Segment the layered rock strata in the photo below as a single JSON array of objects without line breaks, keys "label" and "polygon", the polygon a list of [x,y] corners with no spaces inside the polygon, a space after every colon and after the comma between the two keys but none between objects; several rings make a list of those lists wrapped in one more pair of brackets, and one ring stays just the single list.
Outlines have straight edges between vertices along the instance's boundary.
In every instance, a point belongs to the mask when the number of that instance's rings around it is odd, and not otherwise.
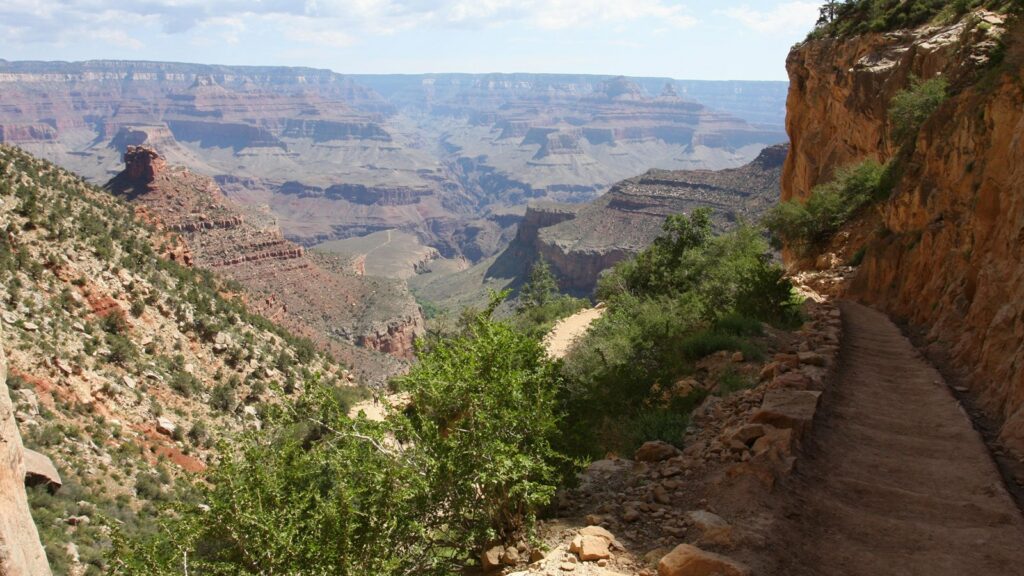
[{"label": "layered rock strata", "polygon": [[[125,154],[126,170],[107,185],[113,192],[124,196],[158,219],[168,229],[178,232],[189,248],[195,266],[211,270],[238,282],[256,297],[252,305],[267,315],[309,336],[310,327],[322,342],[329,336],[405,360],[412,359],[414,339],[423,333],[423,319],[418,306],[400,282],[366,278],[329,271],[307,256],[304,248],[284,238],[270,214],[245,209],[226,198],[212,180],[178,167],[165,168],[153,159],[161,158],[153,148],[132,146]],[[352,352],[353,356],[342,358],[351,363],[363,363],[366,354]],[[377,366],[379,380],[395,370]]]},{"label": "layered rock strata", "polygon": [[658,236],[667,217],[674,214],[689,213],[700,207],[711,208],[716,226],[722,231],[740,221],[755,221],[777,198],[782,165],[788,149],[784,144],[765,149],[753,162],[741,168],[716,171],[671,171],[655,170],[615,185],[608,193],[591,203],[580,206],[541,204],[530,206],[520,226],[517,243],[550,262],[565,289],[584,292],[592,290],[601,272],[643,250]]}]

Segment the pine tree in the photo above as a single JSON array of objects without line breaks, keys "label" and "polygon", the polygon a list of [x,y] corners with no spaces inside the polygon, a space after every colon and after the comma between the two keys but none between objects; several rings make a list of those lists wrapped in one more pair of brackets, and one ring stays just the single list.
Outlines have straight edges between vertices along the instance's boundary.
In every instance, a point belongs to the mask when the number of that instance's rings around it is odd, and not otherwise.
[{"label": "pine tree", "polygon": [[550,303],[558,292],[557,282],[548,264],[543,258],[539,258],[537,262],[532,266],[528,283],[520,290],[519,305],[520,310],[542,307]]}]

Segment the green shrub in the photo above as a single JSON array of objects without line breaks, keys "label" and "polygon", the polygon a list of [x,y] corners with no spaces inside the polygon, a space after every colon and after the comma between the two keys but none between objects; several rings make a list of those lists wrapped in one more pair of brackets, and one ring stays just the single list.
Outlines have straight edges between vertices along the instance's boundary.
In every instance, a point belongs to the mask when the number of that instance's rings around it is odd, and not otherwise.
[{"label": "green shrub", "polygon": [[753,387],[756,383],[753,379],[740,373],[737,370],[730,368],[720,375],[717,384],[717,395],[725,397],[739,391]]},{"label": "green shrub", "polygon": [[[172,503],[160,515],[161,530],[145,535],[117,536],[111,574],[181,574],[183,555],[187,554],[191,572],[201,574],[317,574],[398,576],[408,574],[439,576],[459,573],[476,558],[481,545],[494,539],[509,541],[526,536],[537,510],[548,504],[561,480],[566,460],[550,447],[557,432],[557,401],[562,381],[538,342],[488,318],[493,306],[462,337],[436,345],[399,384],[412,398],[409,415],[395,414],[385,423],[350,419],[336,389],[307,381],[307,393],[291,403],[264,407],[264,431],[251,431],[210,470],[200,494],[206,513],[190,502]],[[150,474],[141,474],[135,488],[141,494],[161,499],[160,483]]]},{"label": "green shrub", "polygon": [[829,241],[836,232],[860,210],[873,201],[884,198],[890,191],[883,186],[886,167],[873,160],[868,160],[839,170],[832,181],[815,187],[806,201],[802,203],[795,199],[777,204],[764,219],[764,223],[771,232],[777,247],[785,246],[805,252],[820,248]]},{"label": "green shrub", "polygon": [[626,449],[630,452],[646,441],[659,440],[669,443],[681,448],[683,447],[683,437],[689,424],[689,417],[688,412],[677,411],[670,409],[660,409],[639,414],[628,424],[631,431],[629,438],[630,442]]},{"label": "green shrub", "polygon": [[982,7],[999,12],[1012,12],[1021,10],[1019,0],[849,0],[841,1],[836,0],[825,3],[822,8],[818,26],[810,37],[847,37],[872,32],[885,32],[898,29],[915,27],[932,21],[949,22],[961,17],[969,11]]},{"label": "green shrub", "polygon": [[762,356],[759,350],[746,339],[735,335],[711,330],[706,330],[691,334],[682,340],[678,348],[684,357],[693,361],[699,360],[720,351],[736,351],[743,352],[745,357],[752,358],[757,358]]},{"label": "green shrub", "polygon": [[410,394],[410,421],[416,440],[436,468],[430,484],[433,501],[446,503],[437,513],[439,522],[450,527],[458,541],[472,544],[473,550],[496,538],[506,542],[525,535],[538,511],[549,503],[562,479],[560,472],[567,461],[551,447],[558,434],[557,400],[563,385],[556,366],[549,361],[539,341],[516,332],[509,324],[488,319],[505,294],[492,298],[491,307],[476,318],[467,334],[438,343],[397,385]]},{"label": "green shrub", "polygon": [[557,282],[546,261],[542,257],[532,267],[528,282],[520,289],[514,324],[521,332],[540,338],[548,332],[558,320],[572,315],[588,305],[588,301],[559,293]]},{"label": "green shrub", "polygon": [[921,126],[938,108],[947,97],[948,82],[943,76],[924,81],[914,78],[909,88],[898,93],[891,100],[888,114],[892,138],[896,143],[904,144],[915,138]]},{"label": "green shrub", "polygon": [[223,412],[230,412],[234,407],[236,402],[236,398],[234,389],[230,383],[217,384],[211,391],[210,396],[210,406],[216,410]]},{"label": "green shrub", "polygon": [[183,370],[179,370],[174,373],[170,381],[170,387],[183,396],[190,397],[202,390],[202,383],[192,374]]},{"label": "green shrub", "polygon": [[108,360],[113,363],[125,365],[135,359],[137,355],[137,350],[133,342],[128,338],[120,334],[112,333],[107,335],[106,339],[109,350]]},{"label": "green shrub", "polygon": [[618,452],[635,447],[632,431],[646,416],[666,409],[665,402],[673,404],[674,413],[683,418],[701,397],[699,393],[690,398],[666,398],[666,393],[678,379],[692,373],[697,361],[720,350],[737,350],[754,359],[761,353],[749,338],[760,333],[762,321],[788,326],[799,322],[798,304],[781,268],[766,255],[769,249],[760,231],[748,225],[716,238],[712,233],[709,213],[699,209],[689,216],[674,216],[666,222],[664,234],[636,258],[619,264],[599,282],[598,294],[609,305],[606,313],[564,359],[563,371],[568,381],[563,438],[567,450],[595,457],[606,451]]}]

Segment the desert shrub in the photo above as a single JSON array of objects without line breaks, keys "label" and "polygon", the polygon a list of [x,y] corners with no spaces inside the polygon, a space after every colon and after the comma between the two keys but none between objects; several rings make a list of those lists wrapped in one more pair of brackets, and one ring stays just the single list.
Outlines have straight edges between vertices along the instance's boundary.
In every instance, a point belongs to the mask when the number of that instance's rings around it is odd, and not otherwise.
[{"label": "desert shrub", "polygon": [[173,390],[186,397],[190,397],[202,390],[202,383],[192,374],[184,370],[178,370],[172,376],[169,385]]},{"label": "desert shrub", "polygon": [[906,143],[916,136],[921,126],[938,108],[947,97],[948,81],[943,77],[937,77],[926,81],[913,79],[909,88],[898,93],[891,100],[888,115],[893,140],[898,143]]},{"label": "desert shrub", "polygon": [[689,424],[688,412],[667,408],[641,413],[629,423],[629,446],[636,446],[650,440],[660,440],[679,447],[683,447],[683,437]]},{"label": "desert shrub", "polygon": [[932,21],[949,22],[964,15],[969,11],[982,7],[1000,12],[1020,11],[1019,0],[836,0],[824,3],[818,25],[810,37],[847,37],[872,32],[884,32],[904,28],[915,27]]},{"label": "desert shrub", "polygon": [[449,527],[461,541],[480,546],[496,537],[505,542],[525,534],[538,510],[548,504],[560,482],[560,465],[566,462],[551,446],[558,433],[557,400],[563,384],[556,366],[549,361],[539,341],[517,332],[510,324],[489,320],[504,295],[498,295],[472,324],[467,334],[438,343],[399,383],[399,389],[409,392],[411,405],[410,423],[418,445],[436,468],[429,485],[433,501],[446,503],[438,513],[438,522]]},{"label": "desert shrub", "polygon": [[777,247],[785,246],[801,251],[808,251],[819,248],[829,241],[836,232],[860,210],[873,201],[884,198],[890,192],[883,184],[887,167],[873,160],[865,161],[839,170],[832,181],[815,187],[806,201],[802,203],[796,199],[777,204],[764,219],[764,223],[771,232]]},{"label": "desert shrub", "polygon": [[[438,576],[458,573],[475,558],[480,545],[491,539],[524,534],[538,509],[548,503],[560,481],[563,459],[550,445],[557,432],[557,400],[561,380],[537,341],[516,332],[510,325],[489,320],[490,308],[463,337],[437,344],[399,384],[411,396],[413,409],[381,423],[350,419],[335,389],[310,380],[305,395],[289,403],[265,407],[264,431],[250,431],[210,471],[199,492],[208,512],[190,503],[171,503],[160,515],[161,530],[145,536],[118,535],[109,571],[114,574],[180,574],[185,554],[192,572],[199,574],[319,574],[396,576],[413,573]],[[141,475],[141,490],[156,498],[162,491],[150,475]]]},{"label": "desert shrub", "polygon": [[717,394],[724,397],[739,391],[750,388],[755,384],[754,380],[750,377],[745,375],[734,369],[731,368],[719,375],[717,385]]},{"label": "desert shrub", "polygon": [[210,394],[210,406],[216,410],[223,412],[229,412],[234,408],[236,401],[236,397],[234,388],[229,382],[215,385]]},{"label": "desert shrub", "polygon": [[133,342],[128,338],[120,334],[112,333],[107,335],[106,340],[109,351],[108,360],[113,363],[125,365],[135,359],[137,355],[137,350]]},{"label": "desert shrub", "polygon": [[769,248],[760,231],[745,225],[725,235],[713,236],[709,212],[698,210],[691,215],[668,218],[662,236],[636,258],[619,264],[599,282],[598,292],[609,308],[565,358],[563,371],[568,381],[566,396],[567,415],[562,429],[568,451],[577,450],[583,455],[598,455],[605,451],[625,452],[644,440],[631,433],[648,415],[661,413],[671,407],[679,418],[685,417],[700,393],[689,399],[666,394],[679,379],[693,372],[696,361],[721,350],[742,351],[746,357],[759,358],[760,352],[750,338],[761,332],[761,321],[789,326],[799,322],[798,304],[780,267],[767,256]]}]

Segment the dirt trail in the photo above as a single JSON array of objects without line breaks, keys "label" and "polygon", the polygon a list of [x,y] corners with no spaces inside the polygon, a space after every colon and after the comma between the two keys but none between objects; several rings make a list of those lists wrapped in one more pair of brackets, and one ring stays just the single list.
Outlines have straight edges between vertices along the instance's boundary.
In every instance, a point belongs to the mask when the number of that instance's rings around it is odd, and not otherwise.
[{"label": "dirt trail", "polygon": [[586,333],[592,323],[601,317],[605,313],[605,308],[592,308],[583,310],[558,322],[550,332],[544,338],[545,347],[552,358],[563,358],[577,339]]},{"label": "dirt trail", "polygon": [[360,402],[352,406],[349,411],[349,416],[353,418],[357,417],[362,411],[368,420],[372,421],[383,422],[390,411],[396,409],[400,410],[409,404],[409,395],[404,394],[393,394],[378,398],[376,402],[372,399]]},{"label": "dirt trail", "polygon": [[847,576],[918,575],[925,576],[1024,575],[1024,520],[1006,490],[982,440],[934,368],[928,364],[886,315],[851,302],[842,304],[844,337],[838,375],[824,398],[814,431],[814,438],[790,486],[792,495],[785,527],[772,547],[781,556],[774,574]]}]

